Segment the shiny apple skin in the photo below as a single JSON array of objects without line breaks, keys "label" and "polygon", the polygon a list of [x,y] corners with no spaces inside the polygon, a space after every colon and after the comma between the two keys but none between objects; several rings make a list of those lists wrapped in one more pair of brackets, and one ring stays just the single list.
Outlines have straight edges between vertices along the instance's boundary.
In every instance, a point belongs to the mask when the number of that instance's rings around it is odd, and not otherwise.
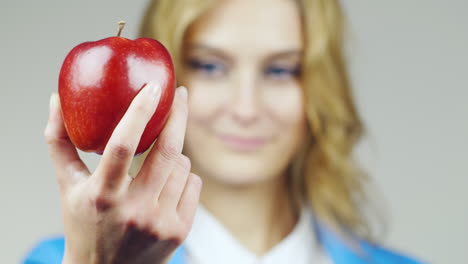
[{"label": "shiny apple skin", "polygon": [[59,93],[62,111],[66,130],[73,144],[82,151],[102,154],[107,143],[113,131],[125,113],[134,97],[150,81],[159,81],[162,90],[159,104],[154,114],[148,123],[138,145],[135,155],[141,154],[148,149],[160,133],[168,117],[174,97],[176,80],[173,63],[169,53],[163,45],[154,39],[146,38],[140,38],[132,40],[121,37],[111,37],[93,42],[87,42],[80,44],[71,50],[63,62],[59,77]]}]

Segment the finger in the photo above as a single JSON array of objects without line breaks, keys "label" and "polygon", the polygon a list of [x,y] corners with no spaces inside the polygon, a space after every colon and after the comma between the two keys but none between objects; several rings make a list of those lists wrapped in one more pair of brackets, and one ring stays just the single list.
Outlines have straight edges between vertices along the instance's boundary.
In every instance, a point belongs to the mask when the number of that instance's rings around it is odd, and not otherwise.
[{"label": "finger", "polygon": [[159,197],[158,203],[163,210],[168,210],[177,211],[177,205],[179,201],[187,181],[188,177],[190,173],[190,161],[185,155],[181,155],[177,161],[174,169],[172,173],[167,180],[165,185]]},{"label": "finger", "polygon": [[174,167],[174,164],[181,154],[184,140],[188,112],[187,107],[187,92],[185,87],[179,87],[176,93],[176,97],[172,106],[169,118],[153,148],[148,155],[139,174],[132,183],[135,187],[135,189],[146,188],[151,190],[151,195],[154,195],[153,198],[158,199],[159,195]]},{"label": "finger", "polygon": [[135,97],[124,115],[114,130],[107,144],[100,162],[97,169],[97,180],[102,188],[109,191],[119,187],[127,175],[129,169],[141,137],[147,124],[155,112],[161,96],[161,88],[159,83],[155,82],[149,82]]},{"label": "finger", "polygon": [[202,186],[202,181],[200,177],[194,173],[190,173],[186,184],[180,200],[177,206],[177,212],[180,218],[187,223],[192,223],[195,212],[199,202],[200,194]]},{"label": "finger", "polygon": [[57,180],[61,188],[73,183],[74,178],[70,175],[69,171],[80,172],[74,175],[78,175],[82,172],[89,175],[89,172],[86,166],[80,158],[75,147],[69,138],[65,128],[63,118],[62,118],[60,102],[58,95],[54,93],[51,95],[49,105],[49,116],[47,125],[44,132],[49,152],[51,156],[55,167],[57,171]]}]

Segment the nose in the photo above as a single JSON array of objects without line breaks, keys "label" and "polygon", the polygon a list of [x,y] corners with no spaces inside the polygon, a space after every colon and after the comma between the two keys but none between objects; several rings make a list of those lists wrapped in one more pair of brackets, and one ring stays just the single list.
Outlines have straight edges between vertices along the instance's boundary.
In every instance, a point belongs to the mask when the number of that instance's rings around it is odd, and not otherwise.
[{"label": "nose", "polygon": [[259,89],[257,89],[256,80],[255,76],[249,76],[248,74],[244,74],[244,76],[240,76],[235,84],[233,88],[233,95],[231,100],[230,109],[231,115],[234,121],[235,121],[242,126],[249,126],[255,123],[259,119],[261,106],[260,93]]}]

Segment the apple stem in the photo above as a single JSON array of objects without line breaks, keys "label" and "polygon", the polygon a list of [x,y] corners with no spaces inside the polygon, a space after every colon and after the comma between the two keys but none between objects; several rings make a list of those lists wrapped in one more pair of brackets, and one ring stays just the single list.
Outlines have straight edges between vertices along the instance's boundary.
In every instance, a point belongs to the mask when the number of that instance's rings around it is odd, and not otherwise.
[{"label": "apple stem", "polygon": [[119,21],[118,25],[118,29],[117,36],[120,37],[122,31],[126,23],[125,21]]}]

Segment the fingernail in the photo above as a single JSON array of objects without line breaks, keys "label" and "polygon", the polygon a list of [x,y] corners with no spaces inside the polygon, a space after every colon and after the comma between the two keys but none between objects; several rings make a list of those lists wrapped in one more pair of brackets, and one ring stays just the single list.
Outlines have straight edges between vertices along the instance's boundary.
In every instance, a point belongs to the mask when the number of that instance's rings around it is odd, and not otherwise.
[{"label": "fingernail", "polygon": [[187,88],[183,86],[181,86],[178,88],[178,92],[182,98],[186,99],[188,95]]}]

